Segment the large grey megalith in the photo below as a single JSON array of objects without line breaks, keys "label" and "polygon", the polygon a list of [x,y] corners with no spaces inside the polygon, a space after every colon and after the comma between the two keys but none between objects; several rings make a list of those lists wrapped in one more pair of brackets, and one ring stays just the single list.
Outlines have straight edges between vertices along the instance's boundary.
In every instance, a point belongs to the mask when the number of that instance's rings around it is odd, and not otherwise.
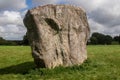
[{"label": "large grey megalith", "polygon": [[32,51],[32,55],[34,59],[34,61],[37,67],[53,68],[57,66],[68,66],[79,65],[83,63],[87,58],[87,54],[86,47],[87,40],[89,36],[90,31],[86,15],[85,11],[82,9],[81,8],[69,5],[47,5],[43,6],[40,6],[32,9],[28,11],[24,19],[24,23],[27,29],[27,36],[28,36]]}]

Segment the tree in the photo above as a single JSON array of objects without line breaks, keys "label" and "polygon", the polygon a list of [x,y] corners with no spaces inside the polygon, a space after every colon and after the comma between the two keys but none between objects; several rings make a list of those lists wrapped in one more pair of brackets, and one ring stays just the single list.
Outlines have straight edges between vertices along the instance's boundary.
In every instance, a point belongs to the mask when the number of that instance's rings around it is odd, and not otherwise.
[{"label": "tree", "polygon": [[119,36],[115,36],[113,39],[115,40],[113,41],[119,41]]},{"label": "tree", "polygon": [[120,45],[120,34],[119,36],[115,36],[113,39],[113,40],[118,42]]},{"label": "tree", "polygon": [[[100,33],[94,32],[96,33],[93,33],[91,38],[94,39],[96,38],[97,44],[105,44],[105,35],[104,35]],[[92,43],[93,43],[93,42],[92,41]],[[95,41],[95,43],[96,43],[96,42]]]},{"label": "tree", "polygon": [[119,34],[118,39],[119,45],[120,43],[120,36]]},{"label": "tree", "polygon": [[90,39],[91,44],[103,44],[101,45],[106,44],[111,44],[112,42],[112,37],[109,35],[105,35],[100,33],[94,32],[96,33],[93,33]]},{"label": "tree", "polygon": [[4,40],[1,36],[0,39],[0,40]]},{"label": "tree", "polygon": [[111,44],[113,39],[112,38],[111,36],[107,35],[105,37],[105,43],[109,45]]},{"label": "tree", "polygon": [[4,41],[6,40],[1,37],[0,38],[0,45],[4,45],[6,41]]},{"label": "tree", "polygon": [[91,45],[92,44],[98,44],[97,38],[93,36],[93,37],[90,38]]}]

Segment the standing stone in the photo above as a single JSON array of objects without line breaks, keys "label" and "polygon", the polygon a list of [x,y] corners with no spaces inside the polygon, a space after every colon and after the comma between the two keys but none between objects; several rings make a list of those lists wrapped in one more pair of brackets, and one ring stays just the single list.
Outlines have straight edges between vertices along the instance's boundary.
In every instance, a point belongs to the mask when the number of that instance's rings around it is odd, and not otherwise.
[{"label": "standing stone", "polygon": [[32,55],[34,59],[34,61],[37,67],[53,68],[57,66],[66,66],[79,65],[84,62],[87,58],[86,45],[88,37],[90,32],[85,11],[78,7],[73,6],[69,5],[47,5],[43,6],[40,6],[30,10],[29,9],[24,19],[24,23],[27,28],[27,35],[29,39],[30,44],[32,49]]}]

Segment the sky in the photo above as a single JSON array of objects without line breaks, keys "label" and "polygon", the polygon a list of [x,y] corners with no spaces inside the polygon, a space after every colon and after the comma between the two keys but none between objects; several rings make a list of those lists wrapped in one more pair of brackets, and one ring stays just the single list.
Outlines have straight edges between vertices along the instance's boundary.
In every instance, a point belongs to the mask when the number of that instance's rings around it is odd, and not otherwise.
[{"label": "sky", "polygon": [[83,8],[86,11],[89,24],[90,25],[91,33],[96,32],[102,33],[107,35],[115,36],[120,34],[120,0],[86,0],[0,0],[0,37],[3,37],[4,39],[11,40],[22,40],[24,35],[25,35],[27,30],[26,29],[23,23],[23,19],[25,14],[26,14],[27,10],[32,8],[38,6],[49,4],[69,4]]}]

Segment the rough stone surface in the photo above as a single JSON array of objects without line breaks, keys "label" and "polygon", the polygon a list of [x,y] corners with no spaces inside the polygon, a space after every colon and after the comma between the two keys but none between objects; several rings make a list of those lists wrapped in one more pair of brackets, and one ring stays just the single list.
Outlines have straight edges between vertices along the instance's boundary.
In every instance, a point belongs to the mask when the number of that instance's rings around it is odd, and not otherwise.
[{"label": "rough stone surface", "polygon": [[78,7],[73,6],[69,5],[47,5],[43,6],[40,6],[32,9],[28,11],[24,19],[24,23],[27,28],[27,35],[29,39],[30,44],[32,49],[32,55],[34,59],[35,64],[39,67],[53,68],[57,66],[66,66],[79,65],[84,62],[87,58],[86,45],[87,40],[90,32],[85,11]]}]

